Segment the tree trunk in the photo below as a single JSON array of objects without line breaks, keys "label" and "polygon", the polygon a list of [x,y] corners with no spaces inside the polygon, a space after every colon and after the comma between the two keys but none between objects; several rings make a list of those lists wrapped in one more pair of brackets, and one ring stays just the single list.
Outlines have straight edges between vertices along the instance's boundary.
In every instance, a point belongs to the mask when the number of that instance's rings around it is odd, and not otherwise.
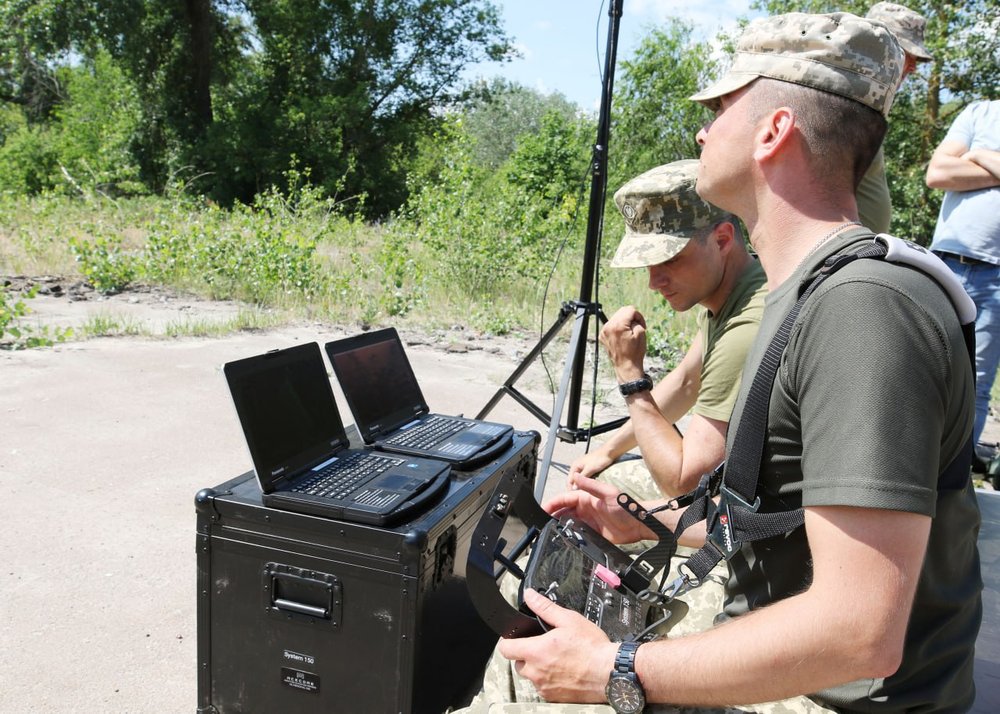
[{"label": "tree trunk", "polygon": [[211,0],[185,0],[185,8],[191,30],[190,35],[191,40],[189,61],[191,82],[190,88],[192,107],[195,123],[195,131],[200,137],[213,121],[211,90],[212,50],[214,34],[214,21],[212,11]]}]

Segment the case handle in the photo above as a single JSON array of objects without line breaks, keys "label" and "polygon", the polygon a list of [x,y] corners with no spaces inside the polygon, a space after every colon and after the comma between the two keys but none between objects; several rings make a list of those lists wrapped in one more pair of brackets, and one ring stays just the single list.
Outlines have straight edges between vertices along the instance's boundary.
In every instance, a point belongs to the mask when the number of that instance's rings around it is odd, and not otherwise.
[{"label": "case handle", "polygon": [[339,628],[342,614],[342,588],[340,580],[334,575],[277,563],[271,562],[265,565],[262,574],[262,595],[264,608],[271,616]]}]

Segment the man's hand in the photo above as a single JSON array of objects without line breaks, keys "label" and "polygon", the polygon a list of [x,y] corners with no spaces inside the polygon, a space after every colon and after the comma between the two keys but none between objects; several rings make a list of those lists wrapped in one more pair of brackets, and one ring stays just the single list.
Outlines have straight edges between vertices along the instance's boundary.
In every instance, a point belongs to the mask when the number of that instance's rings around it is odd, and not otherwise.
[{"label": "man's hand", "polygon": [[537,616],[552,628],[544,634],[535,637],[516,639],[501,639],[498,650],[506,658],[513,661],[516,673],[531,681],[542,697],[549,702],[570,702],[585,703],[605,701],[604,689],[613,666],[618,646],[610,642],[602,630],[579,613],[563,608],[530,588],[524,592],[524,601]]},{"label": "man's hand", "polygon": [[993,150],[982,148],[976,148],[965,153],[961,158],[974,163],[990,174],[995,180],[1000,181],[1000,151]]},{"label": "man's hand", "polygon": [[601,448],[590,453],[585,454],[577,459],[571,464],[568,475],[568,483],[572,488],[576,480],[583,479],[592,479],[598,476],[602,472],[613,464],[614,460]]},{"label": "man's hand", "polygon": [[625,306],[616,311],[602,328],[599,335],[600,342],[605,347],[620,382],[626,382],[642,378],[644,373],[643,364],[646,351],[646,325],[644,317],[634,306]]},{"label": "man's hand", "polygon": [[575,517],[585,523],[613,543],[629,543],[647,539],[655,539],[657,536],[626,511],[617,503],[618,489],[604,482],[588,478],[571,479],[571,486],[575,485],[577,489],[560,493],[545,501],[542,506],[550,515],[565,510],[572,511]]}]

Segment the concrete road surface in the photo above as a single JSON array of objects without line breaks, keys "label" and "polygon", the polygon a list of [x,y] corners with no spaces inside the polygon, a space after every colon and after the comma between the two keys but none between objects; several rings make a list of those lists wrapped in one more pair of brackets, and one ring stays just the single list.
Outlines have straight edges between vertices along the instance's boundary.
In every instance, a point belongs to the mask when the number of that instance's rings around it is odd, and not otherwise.
[{"label": "concrete road surface", "polygon": [[[4,553],[0,583],[0,710],[4,712],[190,712],[196,708],[195,553],[195,492],[250,470],[251,464],[220,367],[227,361],[312,340],[325,341],[346,334],[316,325],[212,339],[104,338],[36,350],[0,352],[0,514],[0,552]],[[475,415],[513,371],[530,344],[499,340],[478,341],[490,350],[467,350],[461,334],[443,344],[458,343],[457,351],[411,343],[406,349],[432,410]],[[547,427],[507,396],[488,418],[545,433]],[[56,324],[70,325],[96,306],[35,299],[33,308],[55,312]],[[553,403],[542,372],[535,368],[517,383],[549,413]],[[566,463],[585,446],[559,443],[550,488],[562,487]],[[152,318],[173,319],[169,310]],[[349,413],[338,391],[341,410]],[[555,364],[556,381],[563,365]]]}]

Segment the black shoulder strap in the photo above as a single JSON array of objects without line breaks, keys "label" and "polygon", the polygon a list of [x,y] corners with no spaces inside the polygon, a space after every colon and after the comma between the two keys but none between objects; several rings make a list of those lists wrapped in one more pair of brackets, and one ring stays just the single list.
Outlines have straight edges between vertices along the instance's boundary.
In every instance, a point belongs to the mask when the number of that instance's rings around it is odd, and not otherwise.
[{"label": "black shoulder strap", "polygon": [[[805,302],[826,279],[849,263],[862,258],[884,259],[894,246],[893,242],[876,240],[857,251],[829,257],[820,272],[806,287],[775,333],[762,359],[749,390],[729,455],[716,493],[702,485],[678,523],[677,536],[691,524],[706,520],[708,536],[706,545],[688,559],[684,567],[691,574],[681,576],[685,583],[675,582],[674,596],[682,589],[698,585],[722,558],[730,559],[744,543],[772,537],[790,532],[804,523],[803,508],[760,514],[757,487],[767,430],[766,426],[773,383],[794,324]],[[963,488],[969,478],[972,450],[972,438],[939,478],[938,490]],[[956,303],[961,318],[965,341],[974,365],[974,324],[967,323],[967,313]],[[674,502],[675,506],[685,505],[683,497]],[[956,304],[948,286],[942,286]],[[712,500],[715,495],[719,496],[718,505]],[[919,269],[927,270],[923,265],[914,265]]]},{"label": "black shoulder strap", "polygon": [[825,280],[845,265],[860,258],[880,257],[885,255],[884,245],[873,243],[856,252],[833,257],[828,260],[819,273],[806,287],[775,333],[759,365],[748,394],[730,453],[727,459],[723,484],[735,495],[748,504],[754,503],[760,466],[766,434],[766,426],[772,388],[781,359],[788,342],[794,324],[804,304]]}]

